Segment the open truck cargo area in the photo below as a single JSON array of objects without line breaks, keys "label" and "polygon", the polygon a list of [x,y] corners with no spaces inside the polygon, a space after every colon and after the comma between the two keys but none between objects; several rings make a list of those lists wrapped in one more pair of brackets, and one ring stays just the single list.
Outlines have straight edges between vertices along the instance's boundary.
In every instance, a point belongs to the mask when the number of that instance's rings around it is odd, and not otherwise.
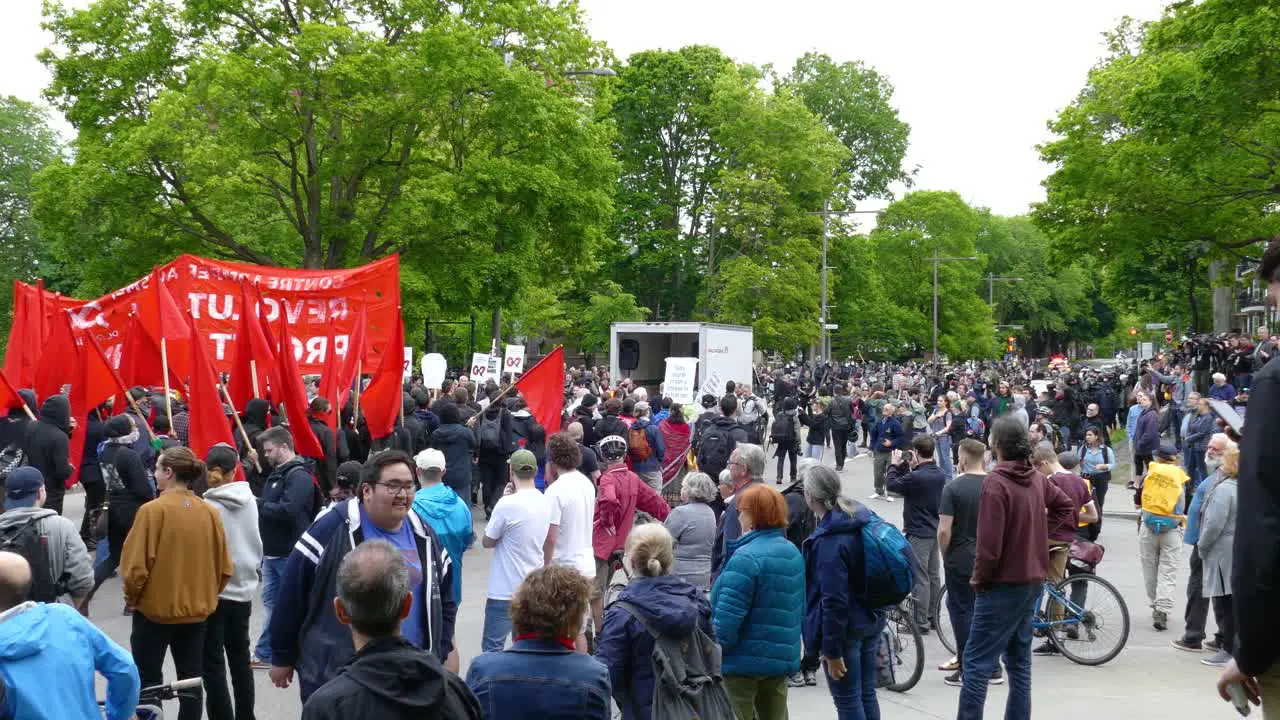
[{"label": "open truck cargo area", "polygon": [[753,385],[753,332],[750,327],[696,322],[635,322],[611,324],[610,369],[613,380],[629,377],[639,386],[645,387],[653,396],[664,379],[667,358],[697,358],[698,387],[702,387],[712,376],[719,379],[715,394],[723,394],[726,381]]}]

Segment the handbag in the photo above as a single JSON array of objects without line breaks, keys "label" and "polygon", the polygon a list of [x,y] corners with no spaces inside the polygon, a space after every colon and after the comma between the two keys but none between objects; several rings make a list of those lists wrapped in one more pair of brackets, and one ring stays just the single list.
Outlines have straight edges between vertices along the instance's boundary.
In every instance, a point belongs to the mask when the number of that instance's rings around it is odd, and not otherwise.
[{"label": "handbag", "polygon": [[1069,563],[1077,569],[1092,572],[1101,562],[1105,554],[1105,546],[1079,538],[1072,540],[1069,552]]},{"label": "handbag", "polygon": [[90,511],[95,514],[91,521],[91,525],[94,537],[100,540],[108,537],[108,505],[104,503],[99,507]]}]

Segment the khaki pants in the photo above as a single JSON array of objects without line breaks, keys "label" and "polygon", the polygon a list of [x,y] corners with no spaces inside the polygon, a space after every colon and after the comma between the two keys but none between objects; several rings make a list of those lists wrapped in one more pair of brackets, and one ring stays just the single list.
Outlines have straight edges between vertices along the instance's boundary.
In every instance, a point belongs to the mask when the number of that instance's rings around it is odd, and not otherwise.
[{"label": "khaki pants", "polygon": [[1183,533],[1181,529],[1170,529],[1158,534],[1152,531],[1144,521],[1139,528],[1139,548],[1146,590],[1152,609],[1169,614],[1173,609],[1178,567],[1182,545]]},{"label": "khaki pants", "polygon": [[1273,667],[1265,673],[1256,677],[1259,686],[1262,703],[1262,711],[1264,720],[1280,720],[1280,665],[1273,665]]},{"label": "khaki pants", "polygon": [[[1050,547],[1048,576],[1047,581],[1055,586],[1066,578],[1066,568],[1070,553],[1069,552],[1070,544],[1050,541]],[[1058,621],[1063,617],[1065,609],[1060,602],[1052,601],[1050,605],[1050,621]]]},{"label": "khaki pants", "polygon": [[737,720],[788,720],[787,700],[788,689],[786,676],[766,677],[724,676],[724,684],[734,710]]}]

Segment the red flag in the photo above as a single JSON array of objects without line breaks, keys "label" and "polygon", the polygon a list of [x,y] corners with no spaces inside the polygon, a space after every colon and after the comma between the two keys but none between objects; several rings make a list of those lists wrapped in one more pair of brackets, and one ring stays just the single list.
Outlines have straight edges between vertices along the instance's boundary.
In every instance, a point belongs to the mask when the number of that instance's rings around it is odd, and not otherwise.
[{"label": "red flag", "polygon": [[361,406],[372,439],[378,440],[391,434],[400,418],[403,399],[403,356],[404,334],[402,322],[397,315],[388,343],[381,351],[378,367],[374,374],[368,387],[361,396]]},{"label": "red flag", "polygon": [[367,304],[361,307],[361,314],[356,323],[353,334],[349,339],[347,352],[344,361],[338,392],[339,408],[344,407],[353,391],[353,385],[360,381],[362,373],[361,363],[366,351],[368,318]]},{"label": "red flag", "polygon": [[[61,393],[63,385],[73,381],[75,374],[75,363],[79,353],[72,330],[70,316],[64,312],[57,322],[51,322],[43,350],[43,355],[49,359],[58,358],[56,362],[42,362],[36,369],[34,380],[34,389],[40,402],[53,395]],[[73,458],[72,462],[79,461]]]},{"label": "red flag", "polygon": [[559,346],[526,372],[513,384],[525,399],[530,412],[546,432],[548,436],[560,432],[564,403],[564,359],[562,346]]},{"label": "red flag", "polygon": [[155,309],[152,317],[148,318],[144,312],[142,319],[143,324],[153,323],[149,329],[156,340],[157,345],[167,357],[171,377],[186,377],[190,375],[191,369],[188,364],[190,359],[190,350],[188,346],[193,340],[201,342],[199,334],[192,334],[187,322],[187,314],[182,311],[163,282],[159,268],[154,268],[150,280],[154,296]]},{"label": "red flag", "polygon": [[259,313],[259,297],[247,283],[241,286],[241,307],[230,378],[227,389],[236,408],[242,410],[252,398],[266,396],[269,374],[273,371],[276,364],[275,352],[263,327],[265,320]]},{"label": "red flag", "polygon": [[336,336],[331,328],[326,349],[326,357],[318,391],[320,397],[327,399],[330,404],[330,412],[320,419],[333,431],[337,431],[340,408],[337,402],[340,383],[341,368],[345,364],[338,359],[336,348]]},{"label": "red flag", "polygon": [[278,370],[273,380],[273,389],[279,388],[276,398],[284,403],[290,431],[294,440],[295,450],[299,455],[321,460],[325,459],[325,454],[319,441],[310,427],[307,416],[308,404],[301,374],[298,368],[286,319],[281,320],[281,339],[278,355]]},{"label": "red flag", "polygon": [[[203,461],[211,447],[222,442],[236,448],[229,422],[222,408],[222,399],[218,391],[217,374],[205,343],[193,341],[190,345],[191,351],[190,363],[192,370],[189,386],[188,409],[189,416],[188,435],[188,447]],[[244,479],[242,467],[237,466],[236,479]]]},{"label": "red flag", "polygon": [[13,289],[14,295],[13,318],[9,333],[4,362],[4,374],[23,387],[33,386],[42,343],[40,336],[41,320],[39,316],[40,308],[39,301],[28,286],[15,280]]},{"label": "red flag", "polygon": [[[164,384],[163,362],[160,348],[155,339],[146,331],[138,314],[131,314],[120,352],[119,376],[129,386],[141,386],[158,387]],[[169,381],[171,387],[183,390],[186,384],[176,373],[171,351],[170,356]]]},{"label": "red flag", "polygon": [[[66,483],[68,489],[77,482],[84,451],[87,416],[91,410],[104,403],[113,396],[124,394],[127,390],[107,359],[92,333],[85,333],[75,355],[69,400],[71,415],[80,424],[71,434],[69,445],[69,456],[76,469]],[[71,331],[71,319],[69,313],[64,313],[66,330]]]},{"label": "red flag", "polygon": [[0,406],[6,409],[18,409],[24,407],[24,401],[10,382],[7,376],[4,372],[0,372]]}]

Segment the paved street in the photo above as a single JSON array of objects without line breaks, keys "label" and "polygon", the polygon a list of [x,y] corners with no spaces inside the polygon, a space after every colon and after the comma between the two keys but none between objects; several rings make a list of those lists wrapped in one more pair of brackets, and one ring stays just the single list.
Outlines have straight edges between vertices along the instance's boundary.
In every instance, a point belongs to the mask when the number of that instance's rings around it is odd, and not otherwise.
[{"label": "paved street", "polygon": [[[1118,658],[1099,668],[1080,667],[1061,657],[1035,658],[1033,682],[1035,718],[1046,720],[1104,720],[1126,718],[1166,718],[1227,719],[1237,716],[1229,705],[1217,699],[1213,686],[1218,670],[1199,664],[1201,656],[1175,651],[1169,644],[1181,630],[1182,601],[1178,602],[1170,630],[1160,634],[1151,627],[1137,554],[1135,528],[1132,521],[1107,517],[1101,541],[1108,549],[1101,573],[1122,591],[1132,616],[1129,642]],[[925,675],[915,689],[905,694],[880,691],[883,717],[905,720],[954,717],[958,690],[942,683],[943,675],[932,668],[947,658],[939,641],[931,635],[927,638]],[[480,639],[489,552],[476,545],[464,562],[464,606],[459,610],[457,639],[465,666],[477,652]],[[122,645],[128,646],[130,619],[121,615],[122,601],[119,579],[110,579],[99,594],[92,609],[92,619]],[[285,720],[299,717],[300,707],[295,689],[279,690],[271,686],[265,671],[258,671],[257,717],[261,720]],[[789,703],[794,718],[834,718],[834,710],[824,687],[792,690]],[[871,462],[865,457],[846,464],[846,492],[863,499],[871,489]],[[988,702],[988,717],[1002,717],[1007,685],[992,687]],[[899,523],[902,503],[872,503],[875,510]],[[68,514],[78,522],[82,509],[83,494],[67,496]],[[1117,509],[1123,505],[1124,497],[1118,490],[1110,496]],[[1179,599],[1185,595],[1185,569],[1178,585]],[[257,633],[262,615],[255,609],[253,628]],[[483,524],[476,522],[477,537],[482,533]]]}]

